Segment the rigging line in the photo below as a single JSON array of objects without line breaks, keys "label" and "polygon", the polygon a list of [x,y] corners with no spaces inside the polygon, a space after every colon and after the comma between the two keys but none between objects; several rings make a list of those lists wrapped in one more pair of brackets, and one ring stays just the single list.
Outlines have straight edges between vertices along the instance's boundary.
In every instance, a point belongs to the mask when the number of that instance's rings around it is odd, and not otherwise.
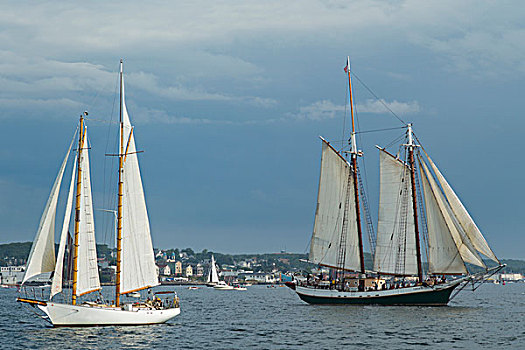
[{"label": "rigging line", "polygon": [[385,131],[393,130],[404,129],[407,127],[405,126],[401,126],[403,127],[398,127],[388,128],[378,129],[362,131],[357,131],[356,134],[360,134],[369,133]]},{"label": "rigging line", "polygon": [[101,119],[93,118],[89,117],[91,118],[83,118],[86,120],[97,122],[108,124],[112,124],[117,125],[119,124],[117,122],[109,121]]},{"label": "rigging line", "polygon": [[368,91],[368,92],[372,94],[385,108],[402,123],[405,125],[407,125],[407,123],[403,120],[394,112],[392,110],[384,101],[384,100],[379,98],[352,70],[352,74]]},{"label": "rigging line", "polygon": [[[110,124],[113,124],[113,118],[114,120],[117,93],[119,86],[120,81],[120,77],[117,73],[117,76],[114,92],[114,97],[112,106],[112,110],[110,116]],[[107,163],[108,162],[104,161],[104,169],[103,173],[104,175],[103,179],[104,183],[104,193],[113,193],[111,192],[113,181],[112,181],[112,176],[109,177],[109,186],[106,181],[107,177]],[[110,222],[115,220],[108,220],[106,214],[104,224],[104,242],[108,244],[109,248],[109,242],[107,241],[108,231],[110,226]],[[108,149],[110,141],[110,136],[112,128],[108,126],[105,149],[105,153],[108,153]],[[104,200],[106,209],[109,209],[113,201],[113,197],[107,194]],[[111,159],[110,169],[113,169],[115,159]],[[114,223],[111,226],[113,229]],[[115,147],[115,141],[113,146]],[[113,232],[111,236],[113,236]]]},{"label": "rigging line", "polygon": [[398,142],[400,140],[406,136],[404,134],[398,137],[390,143],[383,148],[384,149],[386,149],[390,147],[394,144]]}]

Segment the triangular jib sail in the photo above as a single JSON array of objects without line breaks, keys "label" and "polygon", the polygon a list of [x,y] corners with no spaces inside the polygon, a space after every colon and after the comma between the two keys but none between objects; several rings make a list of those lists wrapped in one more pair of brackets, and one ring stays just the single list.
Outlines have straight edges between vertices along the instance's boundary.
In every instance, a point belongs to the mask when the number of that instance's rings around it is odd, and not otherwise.
[{"label": "triangular jib sail", "polygon": [[430,157],[425,153],[427,159],[445,195],[450,206],[450,208],[462,229],[468,237],[474,248],[480,253],[499,264],[499,261],[488,245],[485,239],[458,197]]},{"label": "triangular jib sail", "polygon": [[[314,263],[337,268],[343,268],[349,270],[360,271],[360,266],[358,232],[355,208],[348,203],[353,203],[354,195],[354,186],[352,172],[348,163],[328,142],[322,139],[322,148],[321,169],[319,182],[318,195],[313,234],[311,238],[309,260]],[[344,228],[346,232],[344,266],[339,266],[340,243]],[[346,215],[347,224],[345,228],[343,224]]]},{"label": "triangular jib sail", "polygon": [[55,223],[56,211],[61,184],[67,161],[75,138],[73,138],[57,175],[40,221],[39,227],[29,255],[25,273],[21,284],[23,284],[32,277],[36,276],[43,273],[55,271],[55,248],[54,244]]},{"label": "triangular jib sail", "polygon": [[64,262],[65,254],[67,249],[68,239],[70,238],[69,231],[69,227],[71,215],[73,204],[75,183],[76,171],[76,166],[77,162],[75,156],[75,160],[73,164],[73,168],[66,206],[62,230],[60,238],[59,249],[57,256],[57,260],[56,265],[53,276],[51,288],[50,299],[55,295],[62,291],[62,287],[64,266]]},{"label": "triangular jib sail", "polygon": [[430,184],[427,176],[427,172],[421,167],[423,194],[424,194],[428,232],[428,254],[429,272],[436,274],[460,274],[467,273],[467,271],[458,249],[452,237],[448,228],[447,223],[438,203],[437,196],[433,193],[433,188]]}]

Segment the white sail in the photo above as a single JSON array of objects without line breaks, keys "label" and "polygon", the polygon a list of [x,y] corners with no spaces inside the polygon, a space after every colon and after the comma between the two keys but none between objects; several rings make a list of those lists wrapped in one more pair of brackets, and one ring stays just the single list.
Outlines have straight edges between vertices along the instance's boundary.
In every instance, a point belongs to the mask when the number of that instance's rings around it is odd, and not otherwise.
[{"label": "white sail", "polygon": [[62,291],[63,272],[64,258],[68,240],[69,234],[69,227],[73,203],[74,195],[75,182],[76,170],[76,157],[75,157],[69,190],[63,224],[60,238],[59,249],[57,256],[57,260],[52,281],[50,296],[50,299],[55,295]]},{"label": "white sail", "polygon": [[374,261],[374,270],[378,272],[401,275],[412,275],[418,273],[417,264],[413,207],[409,169],[406,165],[383,150],[380,150],[380,193],[377,237]]},{"label": "white sail", "polygon": [[422,165],[439,208],[448,229],[464,262],[470,263],[482,267],[486,267],[481,258],[477,253],[475,249],[472,245],[469,239],[464,232],[462,228],[455,218],[450,207],[446,201],[441,191],[425,163],[420,161]]},{"label": "white sail", "polygon": [[23,284],[32,277],[44,273],[53,271],[55,267],[55,251],[54,242],[55,224],[56,210],[60,188],[64,172],[74,139],[73,138],[57,175],[40,221],[39,227],[30,252],[22,284]]},{"label": "white sail", "polygon": [[436,198],[430,185],[428,178],[430,174],[428,174],[428,169],[422,169],[421,173],[423,192],[425,202],[426,216],[428,232],[428,255],[429,273],[438,274],[462,274],[467,272],[466,268],[456,245],[447,226],[445,219],[440,209]]},{"label": "white sail", "polygon": [[80,165],[82,170],[81,177],[80,219],[79,223],[78,244],[77,269],[77,288],[76,292],[77,296],[83,295],[100,289],[100,284],[98,270],[95,236],[95,231],[90,177],[89,154],[87,144],[87,129],[86,129],[82,148]]},{"label": "white sail", "polygon": [[499,263],[499,261],[488,245],[485,239],[477,226],[474,222],[464,206],[435,164],[425,152],[425,154],[431,167],[437,178],[455,216],[476,250],[492,260]]},{"label": "white sail", "polygon": [[324,140],[322,140],[322,153],[317,205],[315,216],[314,231],[311,239],[309,260],[314,263],[334,267],[339,267],[338,260],[341,236],[346,205],[348,201],[349,207],[346,211],[347,218],[346,239],[345,269],[359,271],[360,263],[357,224],[354,202],[354,187],[352,174],[348,162]]},{"label": "white sail", "polygon": [[207,279],[207,283],[218,283],[219,281],[219,280],[215,263],[214,257],[212,254],[210,267]]},{"label": "white sail", "polygon": [[124,83],[122,79],[122,114],[124,129],[124,150],[128,152],[125,157],[123,169],[123,207],[122,228],[121,283],[120,288],[121,294],[159,285],[156,269],[153,247],[150,232],[149,222],[139,165],[132,128],[125,104],[124,93]]}]

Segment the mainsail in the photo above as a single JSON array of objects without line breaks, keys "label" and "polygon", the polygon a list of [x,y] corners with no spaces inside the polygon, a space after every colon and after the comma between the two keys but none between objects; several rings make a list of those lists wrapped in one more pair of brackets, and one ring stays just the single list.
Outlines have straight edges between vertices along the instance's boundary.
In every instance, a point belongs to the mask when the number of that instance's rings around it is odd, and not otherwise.
[{"label": "mainsail", "polygon": [[75,138],[73,138],[57,175],[40,221],[38,231],[30,252],[22,284],[23,284],[32,277],[44,273],[53,271],[55,267],[55,251],[54,242],[55,224],[56,210],[60,188],[67,161]]},{"label": "mainsail", "polygon": [[79,233],[77,267],[78,272],[76,292],[77,296],[83,295],[100,289],[95,238],[95,232],[92,198],[89,162],[89,154],[87,144],[87,128],[84,134],[83,149],[81,153],[80,165],[82,170],[81,188]]},{"label": "mainsail", "polygon": [[122,242],[120,293],[123,294],[159,285],[156,268],[148,216],[134,137],[132,131],[132,127],[125,104],[124,93],[124,81],[121,79],[122,99],[123,147],[125,151],[123,169],[123,189]]},{"label": "mainsail", "polygon": [[219,281],[219,280],[215,263],[214,257],[212,254],[211,260],[210,267],[207,279],[207,283],[218,283]]},{"label": "mainsail", "polygon": [[[327,266],[357,271],[361,270],[359,254],[359,242],[356,215],[355,209],[346,207],[354,197],[354,186],[352,173],[348,162],[327,142],[323,138],[322,146],[321,170],[319,184],[317,206],[313,234],[311,239],[309,259],[314,263]],[[340,253],[340,242],[342,233],[346,234],[344,266],[339,266],[338,258]],[[345,219],[347,224],[343,225]]]},{"label": "mainsail", "polygon": [[408,166],[401,161],[380,148],[380,190],[379,211],[376,248],[374,262],[374,270],[383,273],[401,275],[408,275],[417,274],[417,267],[413,207]]}]

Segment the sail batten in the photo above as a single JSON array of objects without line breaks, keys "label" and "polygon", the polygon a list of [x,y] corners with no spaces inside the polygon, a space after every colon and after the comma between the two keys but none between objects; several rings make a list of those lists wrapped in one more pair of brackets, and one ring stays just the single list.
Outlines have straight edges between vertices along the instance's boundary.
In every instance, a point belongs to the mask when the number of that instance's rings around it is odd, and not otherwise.
[{"label": "sail batten", "polygon": [[[319,182],[318,196],[313,235],[311,239],[309,259],[315,263],[334,266],[350,270],[360,270],[359,246],[356,213],[354,208],[346,208],[346,203],[351,203],[354,195],[353,178],[349,164],[340,154],[323,139],[322,144],[321,170]],[[345,258],[344,266],[339,266],[338,259],[340,252],[339,245],[343,228],[345,209],[347,223],[346,227]]]},{"label": "sail batten", "polygon": [[382,149],[380,149],[380,191],[378,224],[374,263],[374,270],[378,272],[399,275],[409,275],[418,274],[417,266],[413,208],[412,199],[410,188],[409,169],[405,164]]},{"label": "sail batten", "polygon": [[134,291],[159,285],[156,268],[147,210],[134,137],[130,120],[126,107],[124,95],[124,82],[122,76],[121,85],[122,121],[123,125],[121,138],[126,149],[122,173],[123,189],[122,198],[123,208],[121,237],[122,241],[120,289],[120,293],[125,294]]},{"label": "sail batten", "polygon": [[39,224],[36,236],[29,255],[25,273],[22,281],[22,285],[31,278],[40,274],[54,271],[56,263],[55,256],[55,247],[54,243],[55,223],[56,211],[61,184],[67,161],[75,138],[74,136],[62,163],[54,183]]}]

